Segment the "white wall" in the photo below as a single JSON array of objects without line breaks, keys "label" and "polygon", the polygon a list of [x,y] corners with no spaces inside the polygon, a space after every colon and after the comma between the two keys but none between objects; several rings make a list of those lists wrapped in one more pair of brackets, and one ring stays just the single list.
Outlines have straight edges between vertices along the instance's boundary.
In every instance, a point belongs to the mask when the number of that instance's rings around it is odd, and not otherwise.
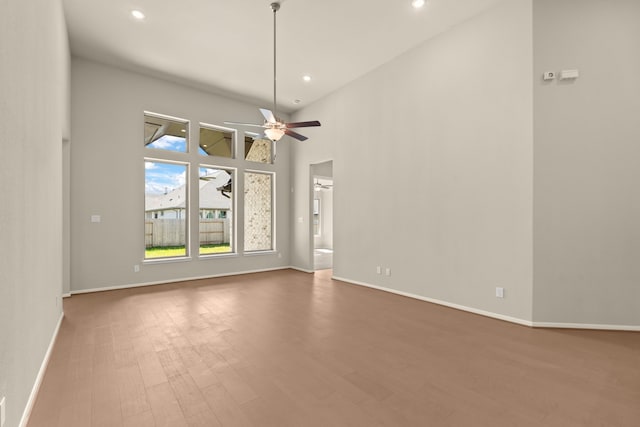
[{"label": "white wall", "polygon": [[[334,276],[526,320],[532,320],[532,142],[532,9],[530,0],[507,1],[412,50],[295,115],[294,120],[320,119],[322,127],[306,131],[311,140],[292,147],[292,167],[294,190],[292,215],[303,220],[294,224],[292,242],[292,263],[301,268],[312,269],[309,249],[309,164],[333,158],[334,194]],[[495,299],[495,286],[505,286],[507,299]],[[376,265],[391,268],[392,276],[376,275]],[[389,209],[380,209],[380,196],[384,199]],[[380,223],[400,224],[380,230]],[[371,191],[372,183],[376,183],[377,191]]]},{"label": "white wall", "polygon": [[[640,180],[640,4],[637,0],[562,0],[536,0],[534,4],[535,112],[535,207],[534,320],[539,321],[640,326],[640,193],[637,188]],[[574,82],[543,83],[540,78],[544,71],[557,71],[568,68],[578,68],[581,76]]]},{"label": "white wall", "polygon": [[7,427],[18,426],[26,408],[48,348],[61,315],[62,271],[62,140],[68,137],[68,64],[69,60],[65,26],[60,0],[1,0],[0,5],[0,197],[0,356],[0,397],[6,396]]},{"label": "white wall", "polygon": [[[266,167],[277,173],[276,234],[277,254],[199,259],[194,256],[192,261],[142,265],[144,254],[144,157],[152,155],[143,145],[143,114],[144,110],[191,120],[191,137],[196,139],[198,122],[222,125],[225,120],[255,122],[262,120],[256,105],[251,105],[209,94],[173,83],[114,68],[78,58],[72,58],[72,129],[73,141],[71,145],[71,292],[100,288],[159,282],[289,266],[289,151],[287,138],[278,143],[276,165]],[[244,168],[256,168],[256,164],[239,160],[201,157],[212,166],[236,167],[240,178]],[[242,179],[236,179],[234,191],[239,197],[243,194]],[[234,216],[241,221],[243,217],[242,203],[238,203]],[[101,215],[102,223],[90,223],[90,215]],[[197,242],[197,227],[191,227],[192,242]],[[197,174],[191,174],[192,188],[197,188]],[[243,242],[242,227],[238,226],[238,243]],[[134,274],[134,264],[141,264],[141,271]],[[191,220],[197,221],[197,211],[193,211]]]}]

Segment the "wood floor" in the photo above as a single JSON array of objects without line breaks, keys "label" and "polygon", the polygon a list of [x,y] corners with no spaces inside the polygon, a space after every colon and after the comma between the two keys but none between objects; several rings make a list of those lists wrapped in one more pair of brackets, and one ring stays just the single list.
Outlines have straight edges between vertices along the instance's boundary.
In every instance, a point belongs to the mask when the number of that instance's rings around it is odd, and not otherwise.
[{"label": "wood floor", "polygon": [[640,333],[532,329],[383,292],[330,280],[330,270],[311,274],[287,270],[281,271],[73,296],[64,302],[65,318],[28,425],[32,427],[115,426],[296,426],[640,426]]}]

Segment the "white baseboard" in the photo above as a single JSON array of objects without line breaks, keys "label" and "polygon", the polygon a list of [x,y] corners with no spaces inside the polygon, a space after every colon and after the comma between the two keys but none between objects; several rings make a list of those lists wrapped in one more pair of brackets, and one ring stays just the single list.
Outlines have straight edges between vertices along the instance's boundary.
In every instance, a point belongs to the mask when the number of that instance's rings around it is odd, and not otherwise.
[{"label": "white baseboard", "polygon": [[566,323],[544,322],[538,322],[530,321],[474,308],[414,294],[374,285],[334,276],[333,279],[357,285],[371,288],[432,303],[493,318],[525,326],[540,328],[584,329],[595,330],[628,331],[640,331],[640,326],[622,325],[599,324]]},{"label": "white baseboard", "polygon": [[478,309],[444,301],[406,292],[396,290],[366,283],[343,278],[334,276],[333,279],[357,285],[371,288],[395,294],[420,300],[472,313],[510,322],[526,326],[533,326],[531,322],[526,320]]},{"label": "white baseboard", "polygon": [[272,271],[283,270],[293,268],[288,266],[284,266],[280,267],[236,272],[232,272],[213,275],[190,277],[150,282],[136,283],[96,288],[77,290],[72,290],[70,293],[71,295],[115,290],[149,286],[160,285],[164,284],[189,281],[225,277],[248,274],[258,273]]},{"label": "white baseboard", "polygon": [[64,311],[60,315],[59,319],[51,339],[40,368],[26,406],[23,412],[22,418],[19,424],[20,427],[26,427],[28,423],[30,415],[43,379],[55,343],[57,338],[62,321],[64,317]]},{"label": "white baseboard", "polygon": [[[640,332],[640,326],[626,325],[596,324],[568,323],[546,322],[536,322],[505,315],[423,296],[396,290],[336,276],[331,279],[379,290],[428,302],[464,311],[529,327],[544,328],[579,329],[624,331],[636,331]],[[309,270],[293,266],[282,266],[273,268],[234,272],[211,275],[151,282],[138,283],[73,291],[62,296],[66,297],[75,294],[79,294],[115,290],[158,285],[179,282],[224,277],[273,271],[290,269],[312,274],[315,270]]]},{"label": "white baseboard", "polygon": [[303,272],[306,273],[310,273],[310,274],[315,272],[315,270],[311,270],[305,269],[298,267],[293,266],[289,266],[289,270],[290,269]]},{"label": "white baseboard", "polygon": [[624,325],[600,324],[567,323],[549,322],[533,322],[533,327],[546,328],[576,329],[602,330],[619,331],[625,331],[640,332],[640,326]]}]

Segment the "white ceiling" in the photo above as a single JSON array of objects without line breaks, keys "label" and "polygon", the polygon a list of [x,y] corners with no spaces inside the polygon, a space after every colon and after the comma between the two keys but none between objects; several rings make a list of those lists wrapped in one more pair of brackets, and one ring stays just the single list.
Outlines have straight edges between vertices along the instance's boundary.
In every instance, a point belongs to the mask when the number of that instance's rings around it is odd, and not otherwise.
[{"label": "white ceiling", "polygon": [[[270,108],[273,98],[273,14],[269,0],[63,0],[73,54],[120,67],[188,84],[198,88],[230,96]],[[330,93],[426,40],[502,1],[498,0],[429,0],[424,8],[416,10],[411,7],[410,0],[281,0],[281,10],[277,14],[278,83],[277,96],[280,111],[292,112]],[[146,19],[140,23],[129,14],[134,8],[146,13]],[[305,73],[314,78],[306,84],[302,79]]]}]

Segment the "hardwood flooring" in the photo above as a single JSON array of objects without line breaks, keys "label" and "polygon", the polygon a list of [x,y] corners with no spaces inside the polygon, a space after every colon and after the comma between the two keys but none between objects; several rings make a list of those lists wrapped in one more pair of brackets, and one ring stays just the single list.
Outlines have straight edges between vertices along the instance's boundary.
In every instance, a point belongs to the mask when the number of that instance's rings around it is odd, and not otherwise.
[{"label": "hardwood flooring", "polygon": [[309,274],[288,270],[80,295],[64,300],[65,317],[28,425],[32,427],[117,426],[305,426],[640,426],[640,333],[622,332],[532,329],[388,293],[330,280],[330,270]]}]

